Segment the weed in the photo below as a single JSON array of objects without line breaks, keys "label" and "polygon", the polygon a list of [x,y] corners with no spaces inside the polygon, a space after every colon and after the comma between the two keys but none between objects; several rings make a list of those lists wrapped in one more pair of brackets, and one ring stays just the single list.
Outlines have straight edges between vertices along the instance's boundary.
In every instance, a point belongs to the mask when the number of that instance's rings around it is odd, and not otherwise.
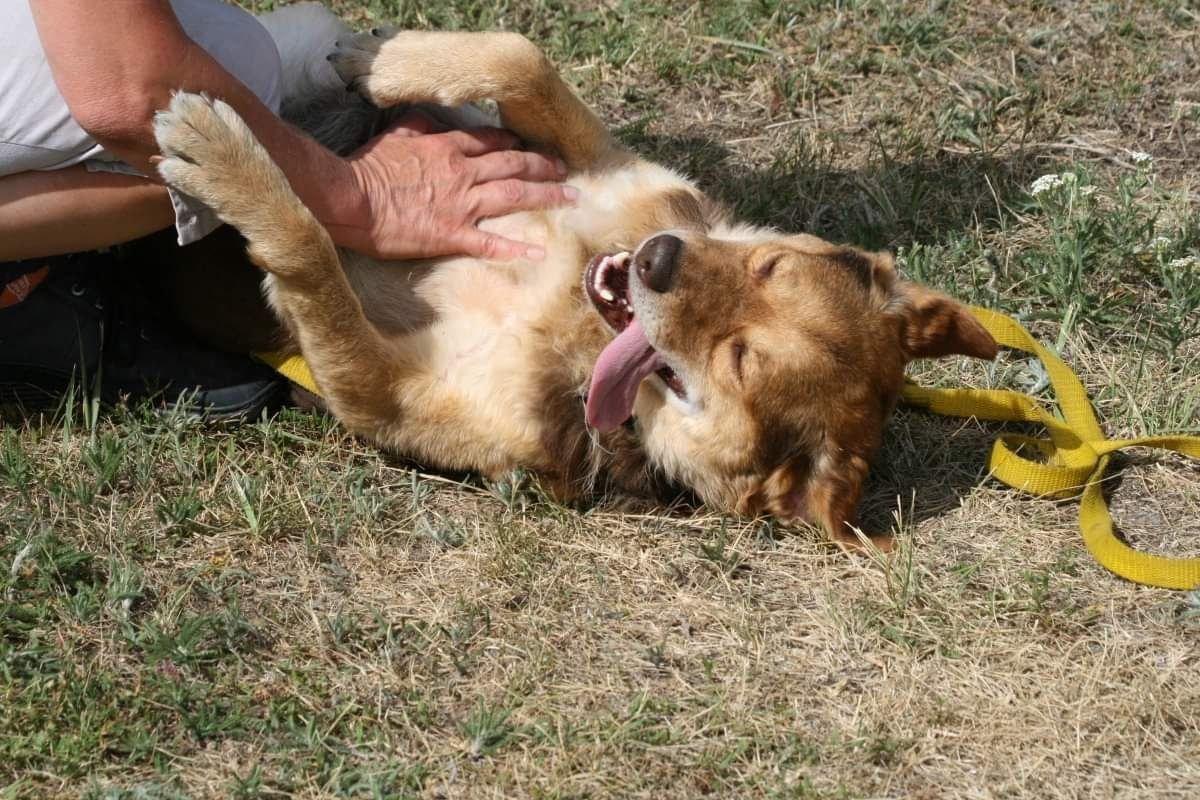
[{"label": "weed", "polygon": [[461,725],[461,731],[467,742],[467,752],[470,758],[477,760],[491,755],[509,742],[515,730],[507,723],[513,710],[509,708],[489,709],[481,704]]},{"label": "weed", "polygon": [[190,490],[182,494],[164,498],[157,503],[154,514],[169,532],[186,533],[193,529],[195,521],[203,509],[203,503],[194,491]]},{"label": "weed", "polygon": [[28,494],[33,476],[33,469],[25,454],[21,438],[17,430],[5,430],[0,441],[0,479],[22,494]]},{"label": "weed", "polygon": [[699,547],[701,555],[715,566],[721,574],[727,577],[731,577],[748,568],[745,557],[730,547],[727,524],[723,521],[714,542],[708,543],[702,542]]}]

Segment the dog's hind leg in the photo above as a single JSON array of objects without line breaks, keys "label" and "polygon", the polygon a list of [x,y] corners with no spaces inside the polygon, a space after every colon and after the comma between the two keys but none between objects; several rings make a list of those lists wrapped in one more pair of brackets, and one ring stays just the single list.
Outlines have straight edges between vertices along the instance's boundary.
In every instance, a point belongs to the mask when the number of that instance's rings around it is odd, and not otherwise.
[{"label": "dog's hind leg", "polygon": [[159,172],[167,183],[207,204],[246,237],[250,258],[273,276],[273,300],[296,336],[331,409],[353,430],[385,443],[390,437],[383,426],[394,425],[400,417],[398,386],[411,369],[398,349],[388,343],[368,321],[342,270],[337,250],[324,228],[291,190],[288,181],[234,110],[227,104],[194,94],[178,93],[155,121],[155,133],[163,157],[158,163]]},{"label": "dog's hind leg", "polygon": [[537,46],[520,34],[405,31],[389,34],[377,31],[351,35],[340,40],[329,59],[346,83],[379,107],[388,107],[403,102],[427,102],[451,106],[493,99],[499,107],[503,124],[528,142],[552,148],[560,153],[573,170],[598,170],[624,163],[633,157],[611,135],[597,116],[578,98]]}]

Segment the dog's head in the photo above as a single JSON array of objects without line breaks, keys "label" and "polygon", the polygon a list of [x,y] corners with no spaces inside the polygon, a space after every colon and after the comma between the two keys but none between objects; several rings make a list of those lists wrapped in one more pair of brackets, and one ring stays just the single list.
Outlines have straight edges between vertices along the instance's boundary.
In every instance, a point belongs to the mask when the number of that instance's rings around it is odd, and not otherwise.
[{"label": "dog's head", "polygon": [[693,488],[706,502],[747,515],[769,513],[787,521],[802,520],[825,527],[837,540],[851,540],[861,486],[903,382],[904,364],[911,359],[959,354],[992,359],[998,346],[965,307],[944,295],[899,279],[890,256],[830,244],[811,235],[721,239],[698,232],[677,230],[650,236],[634,252],[596,256],[585,271],[585,288],[594,305],[617,335],[596,361],[587,404],[588,423],[603,432],[634,418],[649,459],[673,478]]}]

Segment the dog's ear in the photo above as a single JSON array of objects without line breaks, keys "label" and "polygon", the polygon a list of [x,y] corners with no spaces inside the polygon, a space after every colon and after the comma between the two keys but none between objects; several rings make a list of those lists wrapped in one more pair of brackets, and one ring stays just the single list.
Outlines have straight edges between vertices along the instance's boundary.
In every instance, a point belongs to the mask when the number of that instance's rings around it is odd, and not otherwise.
[{"label": "dog's ear", "polygon": [[958,354],[989,360],[997,355],[998,347],[994,339],[964,305],[941,293],[915,284],[899,281],[893,291],[893,300],[889,305],[889,313],[897,318],[900,328],[900,344],[906,359],[929,358]]},{"label": "dog's ear", "polygon": [[[822,528],[834,543],[849,549],[858,550],[863,548],[863,543],[856,532],[857,509],[862,489],[869,467],[867,460],[860,456],[841,450],[825,453],[814,460],[798,458],[776,469],[752,492],[744,496],[739,506],[739,513],[755,515],[765,512],[786,523],[804,522]],[[881,551],[891,551],[893,542],[892,536],[886,535],[868,535],[868,540]]]}]

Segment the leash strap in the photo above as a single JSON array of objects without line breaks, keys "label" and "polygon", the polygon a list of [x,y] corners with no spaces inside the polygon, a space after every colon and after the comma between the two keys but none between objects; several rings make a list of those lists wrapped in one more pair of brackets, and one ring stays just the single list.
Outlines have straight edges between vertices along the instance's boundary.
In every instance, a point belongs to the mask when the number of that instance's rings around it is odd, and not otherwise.
[{"label": "leash strap", "polygon": [[[907,404],[947,416],[1039,423],[1047,429],[1047,439],[1007,434],[996,439],[987,464],[992,475],[1011,487],[1038,496],[1061,498],[1081,496],[1079,521],[1084,543],[1097,562],[1118,575],[1136,583],[1172,589],[1192,589],[1200,585],[1200,558],[1168,558],[1132,550],[1117,537],[1103,491],[1103,481],[1112,453],[1131,446],[1166,449],[1200,459],[1200,436],[1172,435],[1115,440],[1106,439],[1081,381],[1062,360],[1041,345],[1015,320],[992,311],[972,306],[972,313],[1001,345],[1033,355],[1041,361],[1053,387],[1061,417],[1054,416],[1030,396],[1010,390],[938,389],[906,384],[901,397]],[[1036,461],[1020,454],[1032,450],[1043,458]]]},{"label": "leash strap", "polygon": [[309,392],[319,397],[322,395],[303,356],[272,352],[270,353],[255,353],[254,357],[270,366],[290,381],[298,385]]},{"label": "leash strap", "polygon": [[[1080,528],[1087,549],[1100,564],[1120,576],[1136,583],[1172,589],[1192,589],[1200,585],[1200,558],[1169,558],[1138,552],[1118,540],[1103,492],[1103,481],[1112,453],[1127,447],[1162,448],[1200,459],[1200,436],[1174,435],[1117,440],[1106,439],[1082,383],[1064,362],[1034,340],[1027,330],[1009,316],[973,306],[971,312],[1001,345],[1033,355],[1043,363],[1054,391],[1062,418],[1051,414],[1032,396],[1009,390],[957,389],[928,388],[909,382],[901,392],[904,403],[946,416],[1038,423],[1046,428],[1047,439],[1005,433],[995,441],[987,464],[992,475],[1012,488],[1034,495],[1061,499],[1080,495]],[[320,392],[303,357],[268,353],[257,356],[290,380],[318,396]],[[1033,450],[1042,457],[1036,461],[1021,454]]]}]

